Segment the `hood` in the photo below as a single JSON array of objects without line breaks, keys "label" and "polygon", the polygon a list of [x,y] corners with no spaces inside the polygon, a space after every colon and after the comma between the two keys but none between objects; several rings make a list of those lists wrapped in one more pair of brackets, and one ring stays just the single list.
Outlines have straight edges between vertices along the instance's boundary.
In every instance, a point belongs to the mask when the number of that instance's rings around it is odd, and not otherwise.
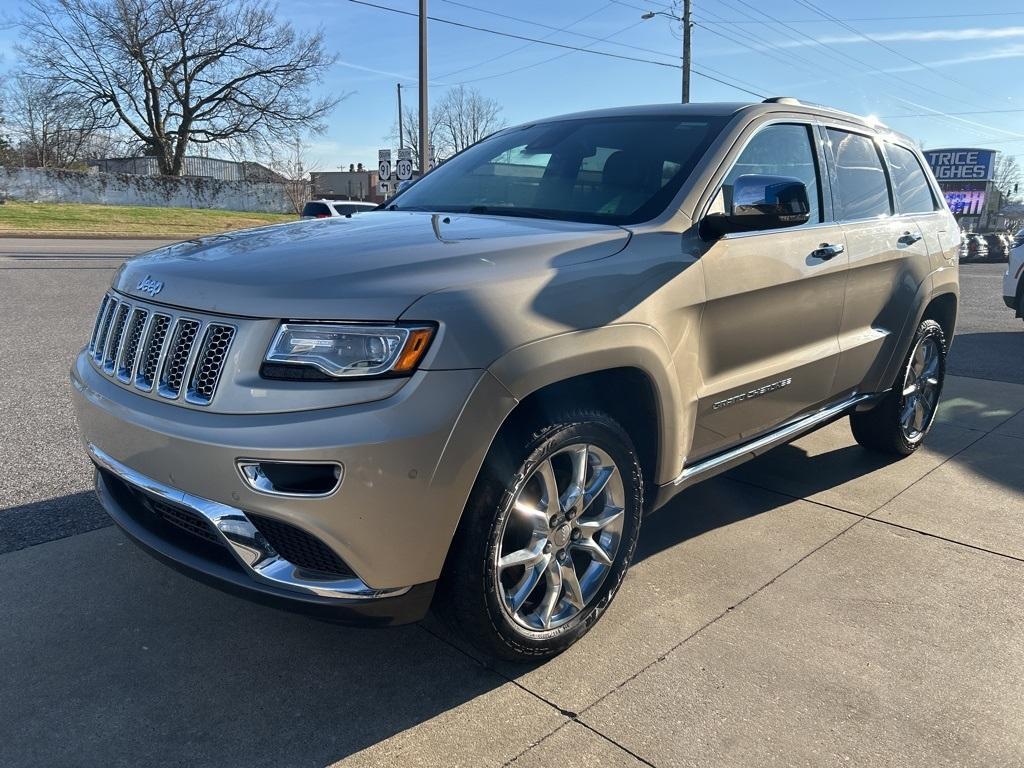
[{"label": "hood", "polygon": [[302,221],[196,239],[150,251],[124,263],[114,280],[115,290],[149,301],[225,315],[276,318],[359,320],[395,320],[412,303],[427,293],[480,280],[494,280],[533,271],[539,272],[614,255],[628,242],[630,232],[614,226],[494,216],[375,211],[353,217]]}]

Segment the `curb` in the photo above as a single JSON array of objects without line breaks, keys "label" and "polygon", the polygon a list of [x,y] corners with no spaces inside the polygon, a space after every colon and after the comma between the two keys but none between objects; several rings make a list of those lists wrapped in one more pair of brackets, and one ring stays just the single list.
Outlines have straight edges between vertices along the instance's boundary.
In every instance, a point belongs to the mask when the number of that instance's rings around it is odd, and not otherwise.
[{"label": "curb", "polygon": [[80,240],[84,239],[111,240],[142,240],[165,241],[180,241],[215,234],[215,232],[193,233],[147,234],[135,234],[119,232],[115,233],[62,231],[32,232],[21,231],[11,232],[0,230],[0,239],[67,239]]}]

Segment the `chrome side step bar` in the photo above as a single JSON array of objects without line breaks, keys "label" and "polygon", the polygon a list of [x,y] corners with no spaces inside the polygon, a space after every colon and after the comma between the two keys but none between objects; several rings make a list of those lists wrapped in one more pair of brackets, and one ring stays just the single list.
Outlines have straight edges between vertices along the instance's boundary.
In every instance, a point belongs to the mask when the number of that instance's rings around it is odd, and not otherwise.
[{"label": "chrome side step bar", "polygon": [[771,432],[744,444],[686,467],[671,483],[674,492],[694,483],[725,471],[773,448],[786,443],[815,428],[844,414],[872,396],[868,394],[860,394],[789,423]]}]

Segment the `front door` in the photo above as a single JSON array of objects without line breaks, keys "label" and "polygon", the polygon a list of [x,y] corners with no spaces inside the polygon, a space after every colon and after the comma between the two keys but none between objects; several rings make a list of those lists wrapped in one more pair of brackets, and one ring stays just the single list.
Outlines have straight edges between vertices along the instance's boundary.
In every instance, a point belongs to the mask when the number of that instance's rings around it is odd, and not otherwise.
[{"label": "front door", "polygon": [[822,158],[813,125],[786,122],[766,125],[754,133],[727,173],[710,211],[726,211],[735,179],[744,173],[796,177],[807,185],[811,206],[811,219],[802,226],[763,232],[727,234],[708,248],[701,258],[706,284],[707,299],[701,323],[699,363],[701,380],[694,442],[687,463],[721,451],[829,401],[839,354],[838,333],[842,316],[847,263],[842,227],[831,222],[830,207],[821,182]]}]

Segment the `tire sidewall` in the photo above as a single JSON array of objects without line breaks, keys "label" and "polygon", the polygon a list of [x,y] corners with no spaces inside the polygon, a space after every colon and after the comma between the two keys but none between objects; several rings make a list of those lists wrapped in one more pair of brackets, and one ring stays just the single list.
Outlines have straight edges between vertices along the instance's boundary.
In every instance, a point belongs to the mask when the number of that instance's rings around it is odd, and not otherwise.
[{"label": "tire sidewall", "polygon": [[[937,414],[945,379],[947,346],[944,334],[940,325],[935,320],[924,320],[919,326],[912,346],[904,362],[895,390],[899,395],[897,399],[896,415],[897,421],[896,428],[898,438],[907,453],[915,451],[924,441],[933,426]],[[916,440],[911,441],[905,435],[902,424],[898,421],[904,405],[904,398],[901,393],[905,383],[905,378],[915,351],[922,342],[929,338],[933,338],[937,341],[939,349],[939,357],[938,382],[935,395],[935,406],[926,425]]]},{"label": "tire sidewall", "polygon": [[[526,455],[502,494],[487,535],[487,544],[482,565],[483,590],[488,618],[498,636],[517,655],[551,655],[570,646],[591,628],[601,616],[618,590],[634,555],[642,514],[642,480],[635,451],[626,434],[610,419],[592,418],[585,421],[555,425],[534,436],[528,446]],[[542,461],[564,447],[574,443],[585,443],[598,446],[612,458],[622,478],[626,508],[621,541],[610,571],[589,605],[566,623],[546,631],[530,631],[517,624],[504,609],[499,592],[501,588],[495,566],[505,522],[512,511],[512,504],[519,491]]]}]

